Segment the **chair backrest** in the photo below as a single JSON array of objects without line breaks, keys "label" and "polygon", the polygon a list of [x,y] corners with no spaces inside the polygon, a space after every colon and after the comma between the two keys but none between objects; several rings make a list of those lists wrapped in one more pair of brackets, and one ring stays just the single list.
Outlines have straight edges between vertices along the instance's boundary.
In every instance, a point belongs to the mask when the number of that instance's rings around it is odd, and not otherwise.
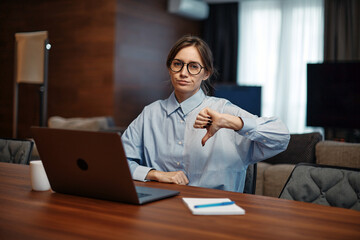
[{"label": "chair backrest", "polygon": [[0,139],[0,162],[4,162],[20,164],[29,164],[33,147],[33,142],[29,140],[7,139]]},{"label": "chair backrest", "polygon": [[243,193],[255,194],[256,186],[257,169],[257,165],[256,163],[248,166],[246,173],[246,175],[244,189]]},{"label": "chair backrest", "polygon": [[275,156],[263,161],[272,164],[296,164],[301,162],[314,163],[316,162],[315,153],[315,147],[318,142],[322,140],[322,135],[317,132],[312,133],[300,134],[291,134],[289,143],[287,149]]},{"label": "chair backrest", "polygon": [[360,210],[360,169],[316,164],[301,163],[296,165],[282,191],[279,198],[314,203],[324,205]]}]

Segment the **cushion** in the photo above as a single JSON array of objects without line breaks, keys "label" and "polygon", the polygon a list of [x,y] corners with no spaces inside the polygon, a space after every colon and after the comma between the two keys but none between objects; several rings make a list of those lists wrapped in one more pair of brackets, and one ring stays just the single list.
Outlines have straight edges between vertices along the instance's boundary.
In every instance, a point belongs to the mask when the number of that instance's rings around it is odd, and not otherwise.
[{"label": "cushion", "polygon": [[321,141],[316,146],[316,155],[317,163],[320,164],[339,166],[345,167],[356,168],[360,168],[360,143],[350,143],[331,141]]},{"label": "cushion", "polygon": [[256,185],[256,189],[255,194],[258,195],[263,195],[264,187],[264,173],[266,169],[270,166],[271,166],[271,164],[263,162],[258,162],[257,164],[257,168]]},{"label": "cushion", "polygon": [[54,116],[49,118],[48,122],[48,126],[51,128],[72,129],[81,130],[96,131],[103,130],[109,128],[109,123],[108,117],[103,117],[81,118],[65,118],[57,116]]},{"label": "cushion", "polygon": [[264,178],[264,190],[263,195],[268,196],[275,197],[277,198],[280,194],[291,173],[295,166],[296,165],[290,164],[275,164],[270,166],[265,170],[263,178]]},{"label": "cushion", "polygon": [[291,136],[287,149],[283,152],[273,157],[264,161],[269,163],[276,164],[282,163],[285,164],[296,164],[301,162],[314,163],[316,162],[315,155],[315,147],[318,142],[322,140],[322,137],[320,133],[314,132],[316,133],[296,134],[291,134]]}]

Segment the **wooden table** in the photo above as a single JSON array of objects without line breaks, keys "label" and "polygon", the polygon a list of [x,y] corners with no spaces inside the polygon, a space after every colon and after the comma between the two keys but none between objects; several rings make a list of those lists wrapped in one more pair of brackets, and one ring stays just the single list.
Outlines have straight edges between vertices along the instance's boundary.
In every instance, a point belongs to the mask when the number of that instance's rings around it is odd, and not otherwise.
[{"label": "wooden table", "polygon": [[[137,185],[141,185],[178,190],[181,192],[179,196],[139,206],[73,196],[50,192],[36,192],[31,190],[29,170],[30,166],[4,163],[0,163],[0,239],[125,239],[183,239],[187,240],[196,239],[350,239],[355,240],[360,238],[360,212],[353,210],[331,207],[261,196],[228,192],[218,190],[151,182],[144,183],[136,182]],[[225,197],[233,200],[247,211],[245,215],[227,216],[193,216],[182,201],[182,197]]]}]

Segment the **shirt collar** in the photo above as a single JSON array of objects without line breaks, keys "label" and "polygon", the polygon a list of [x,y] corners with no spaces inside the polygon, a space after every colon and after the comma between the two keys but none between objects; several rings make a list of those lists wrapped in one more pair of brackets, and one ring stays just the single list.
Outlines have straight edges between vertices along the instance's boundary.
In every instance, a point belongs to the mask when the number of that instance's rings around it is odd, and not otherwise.
[{"label": "shirt collar", "polygon": [[179,104],[177,100],[176,99],[175,94],[173,91],[172,93],[168,99],[166,109],[168,116],[180,107],[184,115],[186,115],[202,103],[202,102],[206,96],[201,88],[195,94],[186,100]]},{"label": "shirt collar", "polygon": [[174,91],[173,91],[169,98],[167,99],[166,104],[166,110],[168,115],[169,115],[179,108],[180,106],[181,105],[177,102]]}]

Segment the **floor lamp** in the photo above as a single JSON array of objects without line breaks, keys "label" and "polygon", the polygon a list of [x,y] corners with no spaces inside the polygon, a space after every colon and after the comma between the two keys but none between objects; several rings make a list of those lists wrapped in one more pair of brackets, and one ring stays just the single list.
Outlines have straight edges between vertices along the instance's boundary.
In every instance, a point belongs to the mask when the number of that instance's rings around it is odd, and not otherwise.
[{"label": "floor lamp", "polygon": [[40,97],[40,117],[39,126],[46,126],[47,106],[47,87],[48,65],[48,57],[51,46],[48,40],[48,31],[39,31],[35,32],[15,33],[15,62],[14,85],[14,95],[13,118],[13,138],[17,138],[18,112],[18,89],[20,83],[36,84],[40,85],[39,91]]}]

